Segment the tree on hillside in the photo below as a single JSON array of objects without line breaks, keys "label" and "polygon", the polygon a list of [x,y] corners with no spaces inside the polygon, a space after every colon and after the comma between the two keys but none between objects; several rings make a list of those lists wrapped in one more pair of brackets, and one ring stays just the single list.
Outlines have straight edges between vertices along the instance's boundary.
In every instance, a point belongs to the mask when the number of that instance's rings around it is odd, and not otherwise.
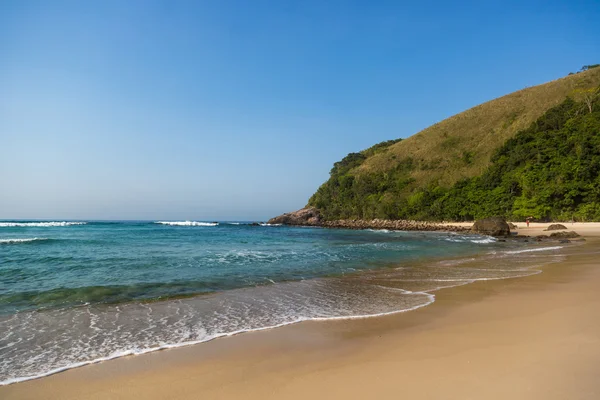
[{"label": "tree on hillside", "polygon": [[600,87],[595,88],[585,89],[577,89],[573,91],[574,97],[581,101],[587,108],[590,114],[592,113],[594,104],[600,96]]},{"label": "tree on hillside", "polygon": [[600,67],[600,64],[594,64],[590,65],[586,65],[582,66],[581,71],[586,71],[590,69]]}]

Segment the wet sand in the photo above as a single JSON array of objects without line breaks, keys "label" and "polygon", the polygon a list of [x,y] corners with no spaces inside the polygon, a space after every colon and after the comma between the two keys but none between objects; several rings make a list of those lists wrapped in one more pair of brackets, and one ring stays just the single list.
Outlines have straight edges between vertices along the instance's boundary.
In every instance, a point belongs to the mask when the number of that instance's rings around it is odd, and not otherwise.
[{"label": "wet sand", "polygon": [[[496,399],[600,399],[600,382],[597,378],[600,359],[600,261],[600,224],[564,224],[589,239],[585,244],[570,249],[566,261],[546,266],[542,274],[522,278],[479,282],[436,292],[436,303],[415,311],[383,317],[344,321],[308,322],[276,329],[239,335],[198,345],[119,359],[71,370],[41,379],[0,387],[0,399],[133,399],[327,398]],[[520,234],[540,235],[547,224],[531,224],[529,228],[518,222]]]}]

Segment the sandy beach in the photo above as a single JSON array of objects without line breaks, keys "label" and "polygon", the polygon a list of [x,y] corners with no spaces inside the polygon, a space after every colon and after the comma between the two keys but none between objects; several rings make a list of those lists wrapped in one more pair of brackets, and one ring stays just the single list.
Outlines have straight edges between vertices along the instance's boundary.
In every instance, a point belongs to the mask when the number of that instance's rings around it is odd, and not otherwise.
[{"label": "sandy beach", "polygon": [[[436,301],[431,305],[415,311],[383,317],[325,322],[308,322],[260,332],[248,333],[193,346],[114,360],[71,370],[44,378],[0,387],[0,399],[229,399],[233,398],[288,399],[320,398],[503,399],[600,399],[600,383],[597,379],[600,356],[600,321],[597,317],[600,306],[600,223],[563,224],[587,238],[586,243],[568,248],[565,261],[544,267],[543,273],[523,278],[479,282],[436,292]],[[528,229],[524,223],[518,223],[519,233],[533,236],[549,233],[543,231],[548,224],[532,223]]]}]

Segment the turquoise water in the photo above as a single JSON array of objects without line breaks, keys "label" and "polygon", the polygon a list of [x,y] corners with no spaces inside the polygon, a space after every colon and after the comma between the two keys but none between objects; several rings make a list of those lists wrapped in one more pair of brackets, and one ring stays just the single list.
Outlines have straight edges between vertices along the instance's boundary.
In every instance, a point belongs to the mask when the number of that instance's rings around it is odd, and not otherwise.
[{"label": "turquoise water", "polygon": [[[122,222],[26,222],[0,221],[0,385],[15,382],[110,358],[201,342],[236,333],[279,326],[305,320],[363,317],[405,311],[431,304],[434,290],[481,280],[531,275],[533,264],[551,260],[558,248],[541,248],[517,242],[500,242],[488,237],[445,233],[364,231],[274,226],[255,226],[245,223],[132,221]],[[481,266],[482,255],[487,266]]]}]

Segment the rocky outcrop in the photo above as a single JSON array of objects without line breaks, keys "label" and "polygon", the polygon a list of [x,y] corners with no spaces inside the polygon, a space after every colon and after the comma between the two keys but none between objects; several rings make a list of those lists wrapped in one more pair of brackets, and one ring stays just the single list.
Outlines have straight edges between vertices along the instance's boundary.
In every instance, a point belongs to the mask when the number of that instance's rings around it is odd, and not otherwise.
[{"label": "rocky outcrop", "polygon": [[290,225],[307,226],[319,226],[321,221],[320,212],[316,208],[312,207],[307,207],[296,211],[283,214],[279,216],[273,218],[268,221],[268,223],[273,225],[278,224]]},{"label": "rocky outcrop", "polygon": [[549,226],[548,227],[545,231],[560,230],[565,230],[569,229],[565,226],[561,224],[553,224]]},{"label": "rocky outcrop", "polygon": [[379,229],[407,231],[441,231],[460,232],[469,231],[469,228],[464,227],[431,222],[403,220],[372,219],[374,220],[345,220],[323,221],[320,226],[331,228],[358,229]]},{"label": "rocky outcrop", "polygon": [[539,242],[548,240],[553,241],[559,241],[559,243],[568,243],[572,242],[568,239],[573,239],[577,241],[584,241],[586,240],[577,233],[573,231],[562,231],[560,232],[555,232],[549,235],[539,235],[534,238]]},{"label": "rocky outcrop", "polygon": [[569,231],[565,232],[557,232],[550,234],[550,238],[557,239],[561,239],[578,238],[581,236],[580,235],[573,231]]},{"label": "rocky outcrop", "polygon": [[359,229],[380,229],[410,231],[445,231],[458,232],[469,231],[469,228],[438,223],[418,221],[402,220],[388,220],[382,219],[364,220],[360,219],[324,221],[316,208],[308,207],[294,212],[284,214],[269,220],[268,223],[273,225],[278,224],[301,226],[316,226],[330,228]]},{"label": "rocky outcrop", "polygon": [[491,217],[476,221],[471,229],[474,232],[487,235],[498,237],[504,237],[510,235],[510,227],[504,219],[500,217]]}]

